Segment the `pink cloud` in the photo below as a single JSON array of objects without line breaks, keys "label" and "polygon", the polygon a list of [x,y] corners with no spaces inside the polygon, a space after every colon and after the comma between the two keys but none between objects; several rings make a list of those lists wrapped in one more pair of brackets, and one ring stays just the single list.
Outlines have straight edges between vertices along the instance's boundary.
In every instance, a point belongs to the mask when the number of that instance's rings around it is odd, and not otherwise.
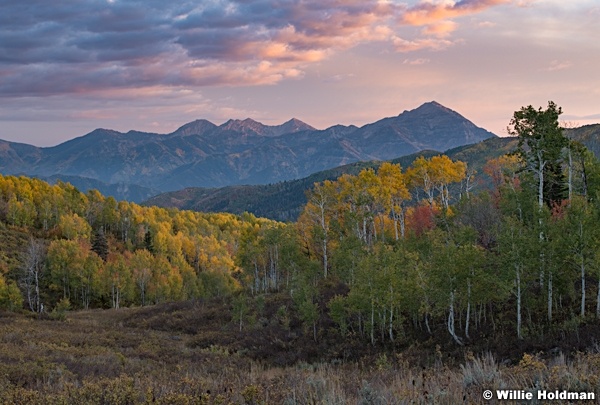
[{"label": "pink cloud", "polygon": [[478,23],[477,22],[477,27],[484,28],[491,28],[497,26],[497,24],[493,22],[487,21],[483,21]]},{"label": "pink cloud", "polygon": [[[510,0],[449,0],[442,3],[422,2],[413,7],[379,0],[317,0],[274,2],[269,0],[208,2],[200,7],[193,2],[125,3],[121,2],[107,3],[84,0],[73,5],[42,3],[28,16],[21,15],[19,1],[10,0],[6,13],[15,17],[2,27],[9,34],[0,43],[0,78],[0,96],[30,95],[35,96],[100,91],[107,89],[156,87],[161,86],[252,85],[272,84],[282,80],[300,78],[308,64],[322,61],[335,53],[367,43],[386,43],[399,52],[446,49],[459,41],[449,38],[458,26],[451,18],[477,13]],[[420,32],[409,35],[400,31],[405,25],[424,26]]]},{"label": "pink cloud", "polygon": [[425,58],[419,58],[415,59],[405,59],[403,62],[403,64],[412,65],[421,65],[426,64],[430,62],[430,60]]},{"label": "pink cloud", "polygon": [[407,10],[402,17],[402,21],[407,24],[419,26],[433,24],[439,21],[477,13],[491,7],[503,4],[508,4],[512,0],[463,0],[458,2],[436,3],[424,2]]},{"label": "pink cloud", "polygon": [[424,38],[413,40],[407,40],[399,37],[395,37],[392,42],[397,52],[410,52],[427,49],[434,50],[442,50],[452,46],[454,42],[446,39],[436,38]]},{"label": "pink cloud", "polygon": [[563,70],[570,68],[573,65],[571,61],[564,61],[554,60],[550,63],[551,64],[542,70],[546,71],[551,72]]},{"label": "pink cloud", "polygon": [[458,24],[454,22],[449,20],[445,20],[427,25],[422,31],[424,35],[431,35],[439,37],[446,37],[450,35],[457,28]]}]

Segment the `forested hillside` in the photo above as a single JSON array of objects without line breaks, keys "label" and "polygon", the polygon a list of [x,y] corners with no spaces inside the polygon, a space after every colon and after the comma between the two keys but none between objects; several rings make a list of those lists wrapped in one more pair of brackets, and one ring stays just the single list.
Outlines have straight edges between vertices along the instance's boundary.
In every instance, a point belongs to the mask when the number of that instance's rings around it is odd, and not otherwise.
[{"label": "forested hillside", "polygon": [[[444,155],[417,158],[406,168],[390,162],[315,184],[297,222],[284,224],[247,215],[213,214],[140,206],[107,198],[94,191],[83,194],[69,184],[59,183],[53,186],[36,179],[0,177],[0,218],[3,243],[0,247],[0,305],[11,310],[26,310],[42,314],[80,308],[111,308],[234,294],[232,314],[241,330],[254,319],[249,310],[255,298],[278,292],[292,299],[292,309],[315,342],[330,333],[356,338],[373,345],[406,343],[420,336],[441,336],[459,346],[477,342],[490,334],[525,339],[575,327],[600,315],[599,214],[600,167],[593,154],[580,144],[566,138],[558,125],[559,108],[550,103],[547,110],[524,108],[516,113],[511,124],[518,141],[516,153],[490,159],[478,170]],[[492,184],[489,191],[472,192],[478,177],[485,174]]]},{"label": "forested hillside", "polygon": [[[369,167],[375,169],[384,162],[378,161],[370,161],[350,164],[315,173],[305,178],[266,185],[256,185],[234,186],[219,188],[191,188],[159,194],[142,203],[144,204],[195,210],[206,212],[227,212],[238,214],[250,212],[257,216],[282,221],[296,221],[307,202],[305,192],[313,187],[314,183],[326,180],[334,180],[343,174],[357,174],[361,170]],[[451,149],[443,152],[453,160],[460,160],[468,164],[470,168],[476,172],[474,192],[490,189],[490,179],[482,169],[489,160],[515,151],[519,140],[514,137],[494,137],[481,142]],[[596,157],[600,157],[598,145],[600,137],[600,124],[568,129],[563,132],[568,138],[582,144],[592,152]],[[431,157],[440,153],[425,149],[417,153],[400,157],[389,161],[407,168],[418,156]]]},{"label": "forested hillside", "polygon": [[259,229],[265,226],[278,226],[274,222],[247,215],[241,217],[228,214],[207,214],[142,206],[105,197],[94,190],[84,194],[69,184],[60,182],[50,185],[38,179],[8,176],[0,178],[0,230],[2,237],[0,248],[0,303],[5,307],[17,309],[23,306],[35,312],[50,311],[60,305],[72,308],[109,307],[117,308],[127,305],[146,305],[160,302],[228,294],[239,288],[238,269],[234,262],[240,237],[245,228]]}]

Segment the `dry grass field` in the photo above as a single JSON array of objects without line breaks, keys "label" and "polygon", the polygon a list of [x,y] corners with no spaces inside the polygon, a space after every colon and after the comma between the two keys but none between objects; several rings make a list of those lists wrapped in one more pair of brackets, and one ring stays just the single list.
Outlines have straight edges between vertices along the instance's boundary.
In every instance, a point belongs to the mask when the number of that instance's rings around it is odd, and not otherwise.
[{"label": "dry grass field", "polygon": [[[290,344],[286,337],[294,336],[293,320],[289,322],[265,311],[265,318],[257,320],[241,333],[220,301],[166,304],[142,308],[69,312],[57,319],[37,319],[22,314],[0,313],[0,397],[3,404],[317,404],[458,404],[497,403],[482,399],[484,389],[558,390],[600,392],[600,354],[595,350],[565,355],[561,352],[524,354],[519,361],[498,361],[490,353],[473,354],[466,348],[462,360],[450,359],[439,345],[432,349],[414,346],[402,351],[364,351],[359,358],[345,360],[341,358],[308,362],[297,358],[299,352],[309,357],[312,352],[298,344]],[[294,341],[310,345],[311,339]],[[324,349],[314,342],[317,351]],[[535,400],[526,403],[542,403]]]}]

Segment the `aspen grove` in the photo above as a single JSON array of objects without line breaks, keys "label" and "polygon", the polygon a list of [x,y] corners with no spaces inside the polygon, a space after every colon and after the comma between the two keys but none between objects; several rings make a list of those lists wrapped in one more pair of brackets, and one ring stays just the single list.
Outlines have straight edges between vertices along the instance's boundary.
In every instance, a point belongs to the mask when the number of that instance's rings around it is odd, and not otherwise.
[{"label": "aspen grove", "polygon": [[600,219],[599,214],[600,164],[585,147],[565,137],[559,124],[560,108],[550,101],[547,108],[522,107],[510,122],[509,133],[520,139],[516,152],[489,160],[478,172],[463,161],[454,161],[444,155],[416,158],[409,168],[383,161],[378,167],[315,184],[307,193],[307,202],[296,223],[282,223],[245,214],[206,213],[142,206],[106,197],[94,190],[83,193],[67,183],[50,184],[26,177],[0,176],[0,306],[4,309],[42,314],[62,309],[119,308],[127,306],[145,306],[163,302],[234,296],[232,315],[241,332],[248,317],[246,300],[259,300],[266,294],[282,293],[289,297],[306,333],[317,342],[327,332],[328,319],[340,336],[354,336],[372,345],[394,344],[421,336],[442,334],[457,346],[467,345],[490,330],[520,339],[600,317]]}]

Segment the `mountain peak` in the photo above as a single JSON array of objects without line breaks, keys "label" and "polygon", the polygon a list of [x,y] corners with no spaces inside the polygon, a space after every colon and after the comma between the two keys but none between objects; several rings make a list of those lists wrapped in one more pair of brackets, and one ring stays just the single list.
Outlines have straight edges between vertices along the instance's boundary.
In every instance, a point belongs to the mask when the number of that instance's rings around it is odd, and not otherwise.
[{"label": "mountain peak", "polygon": [[316,130],[313,127],[295,118],[293,118],[280,125],[272,126],[263,124],[250,118],[243,119],[245,120],[233,119],[229,120],[220,126],[222,129],[245,133],[254,133],[263,136],[275,137],[289,133],[310,130]]},{"label": "mountain peak", "polygon": [[287,121],[282,124],[283,125],[289,124],[300,125],[309,125],[294,117]]},{"label": "mountain peak", "polygon": [[202,134],[217,127],[216,125],[209,121],[204,119],[198,119],[196,120],[185,124],[169,135],[182,135],[182,136]]},{"label": "mountain peak", "polygon": [[411,110],[405,110],[397,116],[399,117],[406,113],[421,112],[428,112],[433,113],[437,112],[444,111],[448,112],[452,110],[444,106],[436,101],[432,100],[433,101],[423,103],[418,107]]},{"label": "mountain peak", "polygon": [[293,118],[278,126],[273,127],[276,131],[277,135],[282,135],[288,133],[292,133],[302,131],[311,130],[315,130],[315,128],[311,126],[296,118]]},{"label": "mountain peak", "polygon": [[220,128],[228,130],[236,131],[245,133],[249,131],[254,132],[258,134],[262,134],[265,130],[266,126],[263,124],[250,118],[247,118],[243,120],[235,119],[231,119],[226,122],[220,126]]},{"label": "mountain peak", "polygon": [[447,112],[452,110],[435,101],[432,101],[424,103],[423,104],[411,111],[423,111],[434,112],[445,111]]},{"label": "mountain peak", "polygon": [[431,118],[436,117],[440,118],[444,116],[450,119],[450,117],[455,120],[465,120],[470,124],[474,126],[473,124],[457,112],[435,101],[432,101],[424,103],[415,109],[409,111],[405,111],[397,117],[401,117],[403,116],[407,117],[412,116],[417,117],[421,117],[421,119],[425,119],[426,116]]},{"label": "mountain peak", "polygon": [[85,135],[83,136],[94,136],[110,134],[119,134],[119,132],[114,130],[103,128],[97,128]]}]

